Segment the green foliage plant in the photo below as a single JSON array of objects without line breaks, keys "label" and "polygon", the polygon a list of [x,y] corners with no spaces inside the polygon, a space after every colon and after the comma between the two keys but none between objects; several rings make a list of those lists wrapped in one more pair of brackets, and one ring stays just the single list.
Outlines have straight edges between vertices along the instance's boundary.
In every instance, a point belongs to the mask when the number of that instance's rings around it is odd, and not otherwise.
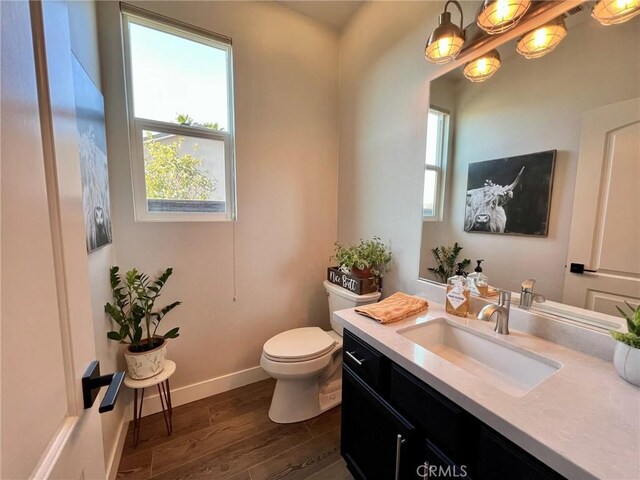
[{"label": "green foliage plant", "polygon": [[193,153],[181,153],[184,137],[178,136],[170,143],[164,143],[153,137],[152,133],[146,132],[144,144],[145,181],[147,198],[152,199],[203,200],[209,199],[216,188],[216,180],[209,175],[207,171],[202,169],[203,160],[197,156],[199,145],[195,145]]},{"label": "green foliage plant", "polygon": [[379,237],[375,236],[370,240],[363,240],[362,238],[358,244],[343,245],[338,242],[334,243],[334,255],[330,258],[336,260],[339,264],[341,270],[345,273],[349,273],[353,267],[362,270],[370,269],[374,277],[381,278],[389,271],[389,264],[393,258],[389,247],[383,243]]},{"label": "green foliage plant", "polygon": [[[107,314],[119,327],[117,331],[111,331],[106,334],[110,340],[131,344],[130,351],[135,352],[148,351],[161,345],[165,339],[179,337],[179,327],[175,327],[163,335],[156,334],[161,321],[167,314],[181,303],[180,301],[173,302],[157,311],[154,311],[156,301],[161,294],[162,289],[173,272],[173,268],[167,268],[157,279],[152,280],[145,274],[140,273],[135,269],[126,272],[123,279],[120,274],[118,266],[112,266],[110,270],[110,281],[114,302],[105,304],[104,310]],[[146,342],[142,339],[146,335]]]},{"label": "green foliage plant", "polygon": [[463,248],[456,242],[451,246],[440,246],[431,250],[436,261],[437,266],[434,268],[428,268],[437,278],[441,283],[447,283],[447,281],[455,272],[457,263],[462,263],[463,270],[467,268],[471,263],[469,259],[465,259],[460,262],[457,260],[460,253]]},{"label": "green foliage plant", "polygon": [[625,301],[626,305],[630,312],[626,312],[618,306],[616,307],[622,316],[626,320],[628,332],[610,331],[612,337],[618,341],[624,343],[629,346],[635,348],[640,349],[640,304],[635,308],[627,302]]}]

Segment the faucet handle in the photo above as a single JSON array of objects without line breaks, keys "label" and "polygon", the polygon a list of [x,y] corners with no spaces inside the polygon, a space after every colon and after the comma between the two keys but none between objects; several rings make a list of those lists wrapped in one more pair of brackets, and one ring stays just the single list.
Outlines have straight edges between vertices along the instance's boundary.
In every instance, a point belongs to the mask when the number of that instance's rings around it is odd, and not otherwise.
[{"label": "faucet handle", "polygon": [[498,305],[503,306],[509,307],[510,306],[511,298],[511,291],[505,290],[500,289],[499,291],[498,289],[499,296],[499,300]]},{"label": "faucet handle", "polygon": [[523,282],[521,286],[522,290],[520,291],[528,293],[533,293],[534,284],[536,283],[536,280],[532,279],[528,279]]}]

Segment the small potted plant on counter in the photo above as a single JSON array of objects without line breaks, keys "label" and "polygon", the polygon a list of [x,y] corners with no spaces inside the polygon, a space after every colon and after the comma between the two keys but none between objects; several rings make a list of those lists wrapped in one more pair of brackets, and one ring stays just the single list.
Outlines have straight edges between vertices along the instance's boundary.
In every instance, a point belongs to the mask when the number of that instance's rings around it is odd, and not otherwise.
[{"label": "small potted plant on counter", "polygon": [[359,244],[345,246],[336,241],[333,259],[339,262],[341,271],[360,278],[374,278],[379,279],[389,270],[388,265],[392,258],[390,250],[381,240],[379,237],[375,236],[372,240],[360,240]]},{"label": "small potted plant on counter", "polygon": [[162,289],[173,272],[173,268],[167,268],[157,279],[152,281],[146,274],[139,273],[135,268],[125,273],[124,281],[119,274],[119,267],[113,266],[110,270],[110,280],[114,303],[105,304],[105,312],[120,328],[116,331],[111,331],[106,334],[109,339],[122,343],[129,344],[124,353],[129,374],[134,379],[143,379],[151,377],[163,371],[166,355],[167,339],[179,337],[179,327],[175,327],[163,335],[159,335],[157,331],[161,321],[166,314],[182,303],[177,301],[162,308],[158,311],[154,311],[156,301],[160,295]]},{"label": "small potted plant on counter", "polygon": [[630,312],[625,312],[621,307],[615,306],[626,320],[628,332],[611,331],[611,335],[617,342],[614,353],[614,365],[619,375],[628,382],[640,387],[640,304],[634,309],[630,304],[624,301]]}]

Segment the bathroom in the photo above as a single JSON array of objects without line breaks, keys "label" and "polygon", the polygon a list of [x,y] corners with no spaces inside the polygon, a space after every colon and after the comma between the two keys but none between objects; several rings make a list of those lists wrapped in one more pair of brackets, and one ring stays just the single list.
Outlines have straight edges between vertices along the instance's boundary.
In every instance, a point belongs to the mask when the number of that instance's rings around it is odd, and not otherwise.
[{"label": "bathroom", "polygon": [[[632,479],[640,477],[640,388],[622,378],[613,362],[618,343],[608,333],[630,328],[614,307],[638,306],[640,283],[637,135],[630,140],[628,171],[606,168],[601,154],[583,161],[585,149],[609,153],[606,132],[637,132],[640,90],[640,15],[603,27],[593,13],[603,5],[639,12],[637,1],[506,2],[532,4],[512,30],[485,36],[477,25],[482,2],[406,1],[168,1],[0,2],[2,20],[1,253],[1,424],[0,478],[233,478],[237,479],[582,478]],[[180,328],[178,337],[167,340],[166,366],[147,389],[132,388],[122,344],[106,336],[118,326],[105,314],[105,303],[114,301],[109,272],[117,264],[122,274],[134,268],[154,278],[172,267],[157,307],[180,301],[159,325],[161,334]],[[164,141],[158,133],[191,135],[217,152],[214,201],[222,210],[196,213],[149,211],[142,144]],[[487,233],[463,229],[472,164],[500,159],[531,163],[525,155],[552,151],[540,204],[521,196],[531,164],[505,205],[508,231]],[[352,306],[371,307],[378,294],[357,295],[328,282],[336,242],[346,246],[376,237],[393,255],[381,284],[381,301],[400,291],[428,304],[428,310],[385,325],[353,312]],[[511,292],[511,306],[476,321],[484,306],[497,307],[498,296],[470,298],[466,320],[445,313],[446,286],[427,269],[436,267],[431,249],[459,242],[470,274],[480,258],[490,286]],[[92,210],[98,233],[88,241],[77,118],[82,93],[103,108],[103,127],[93,132],[105,155],[102,204]],[[462,52],[448,63],[436,64],[425,59],[425,46],[445,11],[466,31]],[[212,89],[223,94],[216,118],[203,117],[197,95],[210,98],[206,84],[189,80],[212,79],[210,67],[195,68],[169,50],[187,44],[213,54],[219,66]],[[563,17],[567,35],[550,54],[528,60],[515,51],[517,40],[536,27]],[[301,359],[322,360],[322,381],[314,372],[286,387],[284,376],[300,362],[270,352],[269,341],[297,328],[313,336],[282,340]],[[461,335],[478,346],[475,367],[438,355],[428,331]],[[468,82],[463,66],[495,49],[500,53],[501,67],[486,82]],[[169,66],[161,75],[147,74],[147,86],[161,101],[146,100],[149,115],[135,115],[145,91],[132,81],[152,60]],[[428,165],[430,110],[450,115],[437,148],[439,163]],[[515,206],[524,206],[524,225],[538,212],[542,227],[532,234],[509,230]],[[95,377],[106,376],[102,388],[90,390],[87,409],[81,379],[96,359]],[[146,30],[179,41],[159,49],[133,33]],[[301,409],[325,379],[328,397],[305,413]],[[503,186],[513,182],[514,177],[482,177]],[[621,195],[607,189],[603,179],[619,182]],[[505,321],[508,312],[509,335],[492,331]],[[376,376],[357,372],[376,364]],[[607,217],[606,201],[619,213]],[[437,187],[424,189],[434,174]],[[509,363],[515,370],[496,376]],[[521,383],[508,381],[526,371]]]}]

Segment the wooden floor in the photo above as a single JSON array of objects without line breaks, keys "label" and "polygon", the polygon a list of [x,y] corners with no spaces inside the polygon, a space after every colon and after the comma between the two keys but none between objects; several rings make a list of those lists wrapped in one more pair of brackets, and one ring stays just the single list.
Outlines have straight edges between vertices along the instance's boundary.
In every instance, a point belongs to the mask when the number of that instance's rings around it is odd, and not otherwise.
[{"label": "wooden floor", "polygon": [[221,479],[244,480],[343,480],[352,479],[339,452],[340,407],[336,408],[316,418],[301,423],[282,425],[271,422],[268,416],[268,410],[275,383],[270,379],[174,408],[173,413],[173,434],[168,437],[162,413],[142,418],[139,446],[134,449],[132,427],[130,423],[118,473],[117,479]]}]

